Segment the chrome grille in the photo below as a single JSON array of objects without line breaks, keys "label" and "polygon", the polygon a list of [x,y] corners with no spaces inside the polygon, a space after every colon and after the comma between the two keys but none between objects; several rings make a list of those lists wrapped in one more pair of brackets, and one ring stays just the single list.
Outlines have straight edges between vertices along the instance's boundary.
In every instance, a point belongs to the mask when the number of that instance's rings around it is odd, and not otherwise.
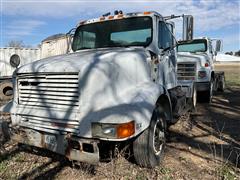
[{"label": "chrome grille", "polygon": [[51,107],[61,108],[72,107],[77,107],[79,103],[78,80],[78,73],[70,73],[66,74],[18,74],[18,96],[19,104],[21,105]]},{"label": "chrome grille", "polygon": [[177,76],[178,80],[195,80],[196,76],[196,63],[186,62],[182,63],[178,63],[177,66]]}]

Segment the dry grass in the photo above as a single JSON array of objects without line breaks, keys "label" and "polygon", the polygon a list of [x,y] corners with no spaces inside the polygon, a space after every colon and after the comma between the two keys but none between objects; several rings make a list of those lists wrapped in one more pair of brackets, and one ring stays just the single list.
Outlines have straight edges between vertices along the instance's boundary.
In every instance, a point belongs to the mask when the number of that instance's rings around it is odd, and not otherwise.
[{"label": "dry grass", "polygon": [[240,87],[240,63],[234,63],[236,64],[232,63],[228,63],[224,64],[215,64],[215,69],[218,71],[224,71],[225,75],[226,84],[229,86],[235,86]]},{"label": "dry grass", "polygon": [[[234,151],[240,153],[232,144],[240,139],[236,137],[233,131],[227,129],[229,124],[236,122],[240,119],[239,111],[238,109],[240,105],[237,98],[240,93],[240,64],[228,64],[226,65],[218,64],[215,69],[225,71],[226,81],[228,88],[232,89],[237,93],[236,98],[228,91],[214,98],[214,103],[210,107],[205,104],[199,104],[195,115],[185,116],[175,125],[171,127],[171,132],[168,144],[166,150],[165,158],[161,166],[152,169],[142,168],[124,158],[124,151],[119,152],[117,157],[108,162],[103,162],[96,166],[91,166],[84,164],[73,167],[72,163],[68,161],[61,156],[42,150],[38,151],[34,150],[28,151],[20,149],[13,143],[5,144],[5,152],[0,154],[0,179],[79,179],[136,179],[140,180],[147,179],[163,179],[167,180],[174,179],[226,179],[235,180],[239,179],[240,170],[236,168],[236,164],[230,161],[230,156]],[[222,126],[218,125],[222,120],[225,124]],[[236,162],[240,160],[240,155],[236,157]],[[221,106],[220,110],[216,106]],[[236,123],[231,125],[236,126]]]}]

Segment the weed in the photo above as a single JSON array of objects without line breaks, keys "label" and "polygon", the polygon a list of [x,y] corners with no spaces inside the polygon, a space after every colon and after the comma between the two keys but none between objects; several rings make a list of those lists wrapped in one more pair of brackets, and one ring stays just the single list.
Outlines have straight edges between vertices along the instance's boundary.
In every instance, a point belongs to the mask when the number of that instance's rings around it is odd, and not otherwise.
[{"label": "weed", "polygon": [[14,159],[16,163],[17,162],[24,162],[24,156],[23,155],[19,153],[19,154],[16,155]]},{"label": "weed", "polygon": [[136,180],[143,180],[148,179],[147,176],[144,176],[146,175],[142,172],[138,173],[136,176]]},{"label": "weed", "polygon": [[217,177],[219,177],[219,179],[228,180],[236,180],[237,178],[236,172],[235,171],[231,165],[226,164],[226,165],[218,167],[216,170],[217,174]]},{"label": "weed", "polygon": [[179,160],[182,161],[186,162],[188,160],[184,157],[179,157]]},{"label": "weed", "polygon": [[163,175],[162,179],[167,180],[171,180],[172,179],[171,174],[172,172],[170,168],[165,167],[161,167],[160,169],[160,173]]},{"label": "weed", "polygon": [[6,161],[2,161],[0,164],[0,173],[4,173],[7,169],[7,162]]}]

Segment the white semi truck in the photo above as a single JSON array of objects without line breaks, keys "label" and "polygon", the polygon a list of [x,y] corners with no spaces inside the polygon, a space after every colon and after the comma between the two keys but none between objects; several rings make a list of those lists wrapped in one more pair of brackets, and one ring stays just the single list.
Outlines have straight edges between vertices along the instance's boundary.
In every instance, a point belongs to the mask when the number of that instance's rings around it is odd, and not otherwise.
[{"label": "white semi truck", "polygon": [[225,87],[225,83],[224,72],[215,71],[214,67],[214,63],[216,60],[216,54],[220,51],[221,47],[221,40],[217,39],[212,39],[205,37],[201,38],[197,38],[189,41],[179,41],[177,47],[178,57],[177,55],[178,70],[177,68],[178,80],[180,84],[182,84],[193,81],[195,81],[199,100],[205,102],[211,102],[213,93],[215,90],[223,91]]},{"label": "white semi truck", "polygon": [[19,142],[51,150],[67,157],[72,160],[96,164],[103,158],[102,154],[115,145],[131,144],[136,162],[141,166],[152,167],[159,165],[163,157],[166,140],[166,131],[168,126],[176,122],[179,117],[194,108],[196,93],[194,81],[179,85],[177,79],[177,67],[176,44],[174,33],[174,23],[169,20],[178,17],[183,17],[185,37],[188,41],[192,37],[193,27],[193,17],[188,15],[164,17],[156,12],[144,12],[124,14],[120,11],[116,11],[114,15],[106,14],[98,18],[81,22],[77,26],[73,39],[72,47],[73,53],[46,58],[17,68],[13,75],[14,85],[14,99],[0,109],[11,114],[11,120],[9,127],[12,138]]}]

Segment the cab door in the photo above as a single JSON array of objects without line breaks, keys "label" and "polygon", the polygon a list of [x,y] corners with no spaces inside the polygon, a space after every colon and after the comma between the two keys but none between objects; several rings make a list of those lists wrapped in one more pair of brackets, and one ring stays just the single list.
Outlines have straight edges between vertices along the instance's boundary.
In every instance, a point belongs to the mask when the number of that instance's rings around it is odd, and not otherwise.
[{"label": "cab door", "polygon": [[159,21],[158,36],[158,47],[160,50],[160,58],[161,56],[159,76],[163,78],[158,78],[162,80],[162,84],[168,89],[172,89],[172,88],[176,87],[177,83],[176,70],[176,52],[173,34],[174,34],[174,25],[170,23],[164,23],[163,21]]}]

